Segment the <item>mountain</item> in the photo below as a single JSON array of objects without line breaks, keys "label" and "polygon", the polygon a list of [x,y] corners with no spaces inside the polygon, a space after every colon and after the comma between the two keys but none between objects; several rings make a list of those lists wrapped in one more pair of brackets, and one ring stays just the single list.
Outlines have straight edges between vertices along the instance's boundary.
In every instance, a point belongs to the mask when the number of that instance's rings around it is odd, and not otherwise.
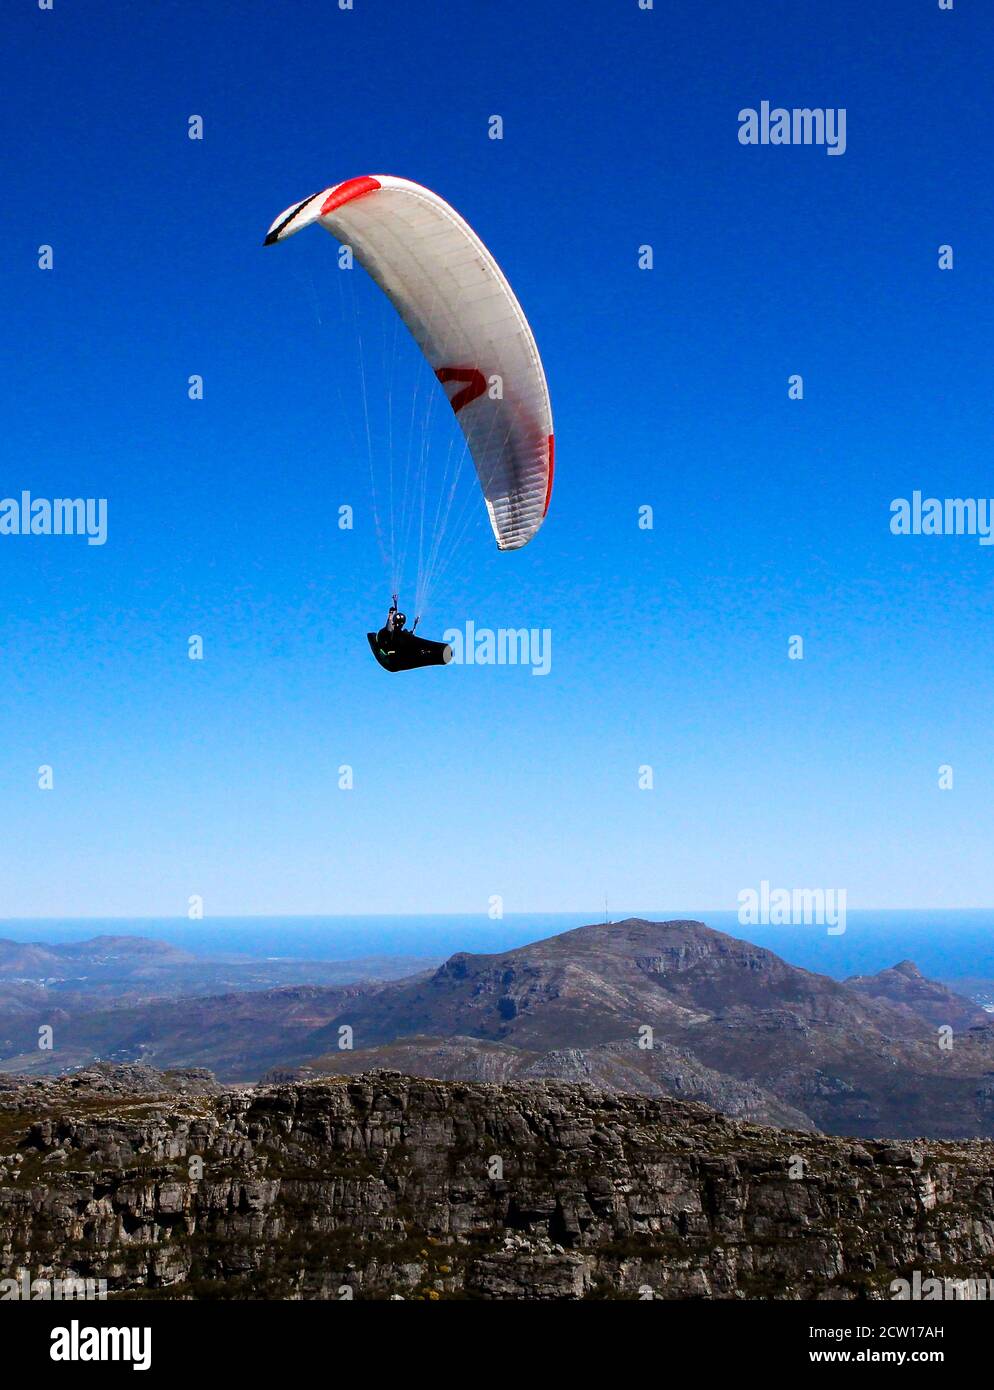
[{"label": "mountain", "polygon": [[922,1037],[924,1024],[859,996],[835,980],[792,966],[770,951],[688,920],[659,923],[634,920],[584,927],[497,955],[455,954],[433,973],[399,983],[351,1008],[349,1022],[363,1047],[420,1031],[446,1036],[456,1032],[543,1049],[568,1040],[573,1046],[592,1046],[633,1035],[645,1023],[668,1036],[681,1037],[716,1018],[732,1020],[788,1011],[799,1023],[870,1029],[883,1022],[899,1036]]},{"label": "mountain", "polygon": [[[418,1037],[466,1039],[512,1047],[527,1055],[506,1074],[546,1074],[565,1064],[565,1075],[655,1094],[674,1093],[673,1074],[699,1068],[690,1093],[734,1111],[736,1082],[754,1087],[753,1118],[771,1122],[770,1097],[809,1125],[833,1134],[974,1137],[994,1135],[994,1032],[988,1027],[957,1033],[953,1049],[941,1047],[935,1024],[904,998],[896,1002],[790,965],[774,953],[690,921],[658,923],[634,920],[586,927],[498,955],[457,954],[434,972],[388,985],[374,994],[358,994],[310,1040],[330,1044],[313,1058],[314,1070],[361,1070],[403,1040],[418,1072],[429,1071],[431,1059],[418,1060]],[[355,1054],[328,1061],[346,1024],[352,1031]],[[484,1076],[493,1059],[482,1055],[478,1063],[463,1061],[463,1075]],[[923,1008],[937,996],[918,988]],[[970,1018],[969,1002],[960,1000],[959,1016]]]},{"label": "mountain", "polygon": [[36,978],[63,972],[67,969],[98,969],[117,966],[133,969],[140,964],[186,964],[195,961],[195,957],[170,944],[139,937],[102,935],[81,942],[48,944],[36,943],[22,943],[0,938],[0,978],[21,977]]},{"label": "mountain", "polygon": [[62,1277],[105,1279],[114,1298],[235,1299],[405,1299],[890,1299],[893,1280],[947,1275],[988,1281],[994,1222],[984,1197],[994,1183],[990,1144],[862,1143],[749,1125],[688,1102],[617,1094],[553,1081],[491,1085],[438,1082],[383,1071],[323,1082],[223,1091],[201,1072],[159,1076],[145,1068],[101,1068],[57,1080],[0,1079],[0,1278],[56,1268]]},{"label": "mountain", "polygon": [[876,999],[926,1020],[936,1028],[947,1026],[957,1030],[988,1025],[991,1019],[980,1006],[944,985],[926,978],[912,961],[907,960],[870,976],[854,976],[845,980],[846,987],[872,999]]},{"label": "mountain", "polygon": [[[688,1097],[751,1122],[858,1136],[994,1137],[994,1019],[972,1027],[971,1005],[901,966],[894,980],[853,986],[790,965],[772,952],[690,921],[658,923],[634,920],[581,928],[498,955],[457,954],[436,969],[396,981],[368,981],[336,987],[304,986],[85,1009],[20,1006],[0,1016],[0,1058],[8,1069],[52,1074],[99,1059],[171,1067],[207,1066],[227,1081],[250,1081],[262,1076],[348,1074],[385,1066],[416,1074],[471,1081],[553,1078],[594,1084],[620,1093]],[[38,1028],[54,1027],[54,1051],[38,1050]],[[965,1020],[948,1037],[930,1015]]]}]

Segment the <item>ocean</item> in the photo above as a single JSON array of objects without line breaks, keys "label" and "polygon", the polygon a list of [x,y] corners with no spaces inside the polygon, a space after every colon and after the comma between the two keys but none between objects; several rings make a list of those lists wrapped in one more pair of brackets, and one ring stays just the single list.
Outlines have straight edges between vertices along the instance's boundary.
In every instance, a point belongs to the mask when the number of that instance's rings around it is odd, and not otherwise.
[{"label": "ocean", "polygon": [[[116,918],[0,919],[0,937],[15,941],[70,942],[101,935],[134,935],[165,941],[205,957],[234,956],[256,959],[350,960],[375,954],[439,958],[461,951],[493,954],[580,926],[604,921],[604,912],[594,912],[509,914],[499,920],[472,914],[405,916],[278,916],[216,917],[194,922],[181,918]],[[611,913],[615,922],[631,915],[659,921],[691,917],[721,931],[772,949],[790,963],[840,979],[850,975],[871,973],[910,958],[927,976],[945,980],[970,977],[994,979],[994,909],[924,910],[849,910],[842,935],[830,935],[824,926],[741,926],[736,911],[644,909]]]}]

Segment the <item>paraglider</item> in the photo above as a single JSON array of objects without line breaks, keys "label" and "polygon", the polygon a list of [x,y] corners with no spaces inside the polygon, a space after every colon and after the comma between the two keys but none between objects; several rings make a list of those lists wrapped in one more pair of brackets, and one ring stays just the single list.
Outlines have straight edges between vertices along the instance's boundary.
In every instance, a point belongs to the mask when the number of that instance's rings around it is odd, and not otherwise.
[{"label": "paraglider", "polygon": [[397,595],[394,595],[385,625],[376,633],[367,633],[367,638],[374,655],[381,666],[390,671],[415,669],[426,666],[447,664],[454,658],[452,649],[447,643],[433,642],[416,636],[418,617],[410,631],[406,626],[406,615],[399,611]]},{"label": "paraglider", "polygon": [[[347,246],[391,302],[420,349],[448,399],[473,462],[499,551],[519,550],[535,536],[548,512],[554,472],[554,436],[548,387],[535,339],[524,313],[495,259],[461,216],[437,194],[415,183],[391,175],[353,177],[291,206],[273,222],[264,244],[279,243],[315,222]],[[446,645],[419,638],[397,611],[396,598],[385,626],[367,638],[379,664],[392,671],[446,663],[452,656]]]}]

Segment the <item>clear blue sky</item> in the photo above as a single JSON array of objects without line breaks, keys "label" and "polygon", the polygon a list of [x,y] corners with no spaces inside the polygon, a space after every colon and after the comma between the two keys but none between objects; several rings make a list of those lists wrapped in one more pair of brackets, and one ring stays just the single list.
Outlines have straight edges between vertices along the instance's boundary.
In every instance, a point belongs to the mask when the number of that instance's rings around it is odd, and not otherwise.
[{"label": "clear blue sky", "polygon": [[[1,915],[181,914],[195,892],[211,913],[476,911],[500,893],[509,911],[586,910],[604,902],[734,907],[738,890],[759,884],[846,888],[851,906],[979,906],[993,903],[994,551],[969,538],[892,538],[887,525],[892,497],[993,495],[991,86],[994,28],[988,6],[961,0],[946,14],[931,0],[670,4],[505,0],[499,4],[306,1],[56,2],[50,14],[24,2],[5,17],[5,457],[0,495],[107,497],[109,542],[0,536],[0,771]],[[388,598],[369,514],[367,463],[350,442],[355,345],[341,319],[313,308],[337,293],[334,243],[316,229],[264,253],[261,236],[279,210],[321,187],[369,171],[409,176],[448,197],[493,248],[531,318],[546,363],[556,421],[558,478],[547,526],[524,552],[501,556],[478,529],[428,625],[535,626],[553,631],[552,674],[496,666],[385,676],[364,645]],[[762,102],[847,108],[847,152],[739,145],[737,112]],[[355,532],[335,528],[340,502],[356,506]],[[206,661],[187,660],[188,634],[205,636]],[[205,400],[186,399],[190,374],[204,374]],[[787,378],[803,373],[805,400],[787,400]],[[786,660],[790,635],[804,635],[805,660]],[[655,531],[637,529],[639,505],[655,507]],[[36,269],[38,245],[54,246],[54,270]],[[956,269],[937,270],[937,246],[949,242]],[[190,114],[204,116],[204,141],[186,138]],[[354,766],[355,790],[338,790],[340,764]],[[655,269],[636,269],[642,243],[654,246]],[[654,766],[655,790],[637,789],[641,764]],[[54,790],[38,790],[39,765],[53,765]],[[504,140],[486,138],[491,114],[504,117]],[[936,787],[942,763],[954,766],[954,790]]]}]

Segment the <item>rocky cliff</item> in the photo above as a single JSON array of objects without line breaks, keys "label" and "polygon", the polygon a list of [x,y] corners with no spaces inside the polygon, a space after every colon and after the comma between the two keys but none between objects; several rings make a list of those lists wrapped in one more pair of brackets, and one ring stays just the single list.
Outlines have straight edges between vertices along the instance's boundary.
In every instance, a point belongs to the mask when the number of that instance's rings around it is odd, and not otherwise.
[{"label": "rocky cliff", "polygon": [[994,1154],[986,1143],[861,1143],[765,1128],[719,1116],[694,1102],[612,1094],[587,1086],[548,1081],[496,1085],[438,1082],[385,1071],[307,1083],[221,1091],[204,1072],[163,1075],[144,1068],[99,1068],[66,1079],[0,1080],[0,1273],[107,1278],[111,1296],[210,1298],[638,1298],[887,1298],[889,1281],[914,1272],[983,1279],[994,1264]]}]

